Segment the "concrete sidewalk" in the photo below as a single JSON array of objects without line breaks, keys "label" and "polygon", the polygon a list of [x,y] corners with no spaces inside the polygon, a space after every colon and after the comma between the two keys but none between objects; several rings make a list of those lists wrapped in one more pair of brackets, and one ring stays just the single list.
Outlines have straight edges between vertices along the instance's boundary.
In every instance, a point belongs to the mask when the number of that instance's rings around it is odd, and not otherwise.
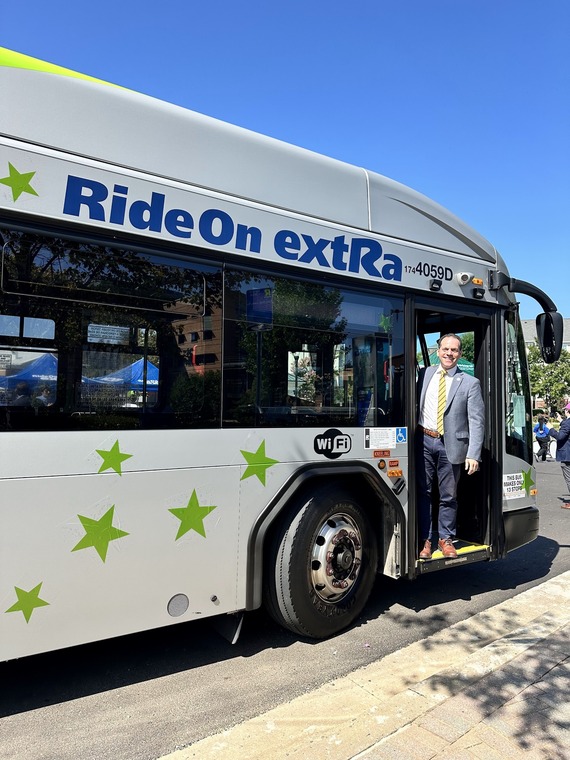
[{"label": "concrete sidewalk", "polygon": [[168,760],[267,760],[296,759],[335,760],[391,758],[410,760],[484,758],[562,760],[570,757],[570,571],[391,655],[261,715],[168,756]]}]

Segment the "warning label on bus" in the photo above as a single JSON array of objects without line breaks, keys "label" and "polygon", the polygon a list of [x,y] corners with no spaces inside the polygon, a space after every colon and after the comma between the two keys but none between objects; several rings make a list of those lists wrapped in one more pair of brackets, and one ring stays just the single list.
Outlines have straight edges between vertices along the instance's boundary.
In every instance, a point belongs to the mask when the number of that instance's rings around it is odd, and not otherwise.
[{"label": "warning label on bus", "polygon": [[522,472],[516,473],[505,474],[503,477],[503,490],[504,498],[508,500],[512,499],[523,498],[527,494],[524,485],[524,476]]},{"label": "warning label on bus", "polygon": [[403,444],[407,443],[407,428],[403,427],[394,427],[390,428],[364,428],[364,447],[367,449],[389,449],[393,448],[398,444]]}]

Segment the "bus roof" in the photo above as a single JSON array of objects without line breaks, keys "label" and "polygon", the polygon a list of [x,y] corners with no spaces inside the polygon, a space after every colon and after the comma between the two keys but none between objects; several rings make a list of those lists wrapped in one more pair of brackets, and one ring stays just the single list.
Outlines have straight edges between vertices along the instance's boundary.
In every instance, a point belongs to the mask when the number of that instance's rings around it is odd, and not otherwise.
[{"label": "bus roof", "polygon": [[383,176],[133,91],[112,85],[51,64],[0,48],[0,134],[8,137],[260,203],[334,223],[452,252],[495,264],[498,258],[494,247],[474,230],[444,208],[420,193]]}]

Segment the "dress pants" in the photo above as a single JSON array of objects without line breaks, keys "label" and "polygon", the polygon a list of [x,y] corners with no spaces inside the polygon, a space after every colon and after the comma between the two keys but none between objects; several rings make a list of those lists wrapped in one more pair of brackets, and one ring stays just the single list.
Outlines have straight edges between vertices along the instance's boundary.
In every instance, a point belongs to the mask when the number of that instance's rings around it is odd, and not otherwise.
[{"label": "dress pants", "polygon": [[433,530],[432,501],[431,496],[435,477],[439,488],[438,534],[440,539],[455,538],[456,534],[457,504],[457,486],[461,472],[462,464],[451,464],[447,457],[443,438],[433,438],[420,431],[417,437],[417,477],[418,487],[419,537],[422,542],[429,538],[432,542],[437,540]]},{"label": "dress pants", "polygon": [[570,495],[570,462],[564,461],[561,464],[562,473],[569,493]]}]

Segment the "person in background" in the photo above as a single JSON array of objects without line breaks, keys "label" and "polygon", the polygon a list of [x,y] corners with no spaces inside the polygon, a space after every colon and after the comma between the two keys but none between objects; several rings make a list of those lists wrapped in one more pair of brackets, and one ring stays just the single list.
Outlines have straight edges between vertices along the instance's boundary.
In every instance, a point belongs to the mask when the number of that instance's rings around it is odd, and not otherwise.
[{"label": "person in background", "polygon": [[556,461],[560,462],[563,475],[568,493],[564,496],[560,497],[563,502],[561,507],[565,509],[570,509],[570,403],[564,407],[564,419],[560,413],[556,415],[559,422],[561,422],[559,430],[550,429],[550,435],[557,440]]},{"label": "person in background", "polygon": [[31,390],[29,384],[25,381],[21,381],[17,383],[15,390],[15,397],[11,404],[13,406],[23,407],[27,407],[31,406],[32,402],[31,397]]},{"label": "person in background", "polygon": [[537,462],[538,460],[545,461],[549,451],[550,437],[550,431],[546,423],[546,419],[543,415],[539,415],[537,422],[533,429],[535,436],[535,438],[539,445],[539,450],[536,455]]},{"label": "person in background", "polygon": [[53,402],[51,398],[51,391],[49,387],[45,386],[41,390],[40,394],[36,397],[34,401],[36,402],[38,406],[50,406]]}]

